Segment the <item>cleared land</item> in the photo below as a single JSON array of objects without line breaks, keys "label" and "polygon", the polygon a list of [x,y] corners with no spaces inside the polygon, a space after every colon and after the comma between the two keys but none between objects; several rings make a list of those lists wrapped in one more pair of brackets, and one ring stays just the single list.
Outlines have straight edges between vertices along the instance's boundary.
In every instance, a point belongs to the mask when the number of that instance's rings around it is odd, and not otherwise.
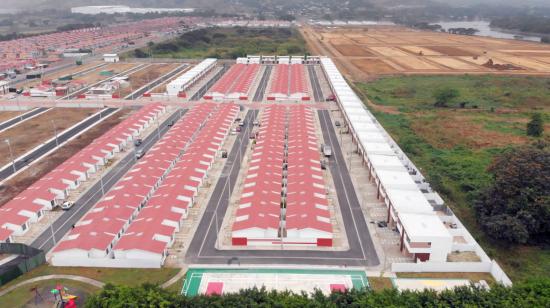
[{"label": "cleared land", "polygon": [[[402,74],[459,74],[470,73],[475,74],[486,73],[497,74],[550,75],[550,47],[544,44],[515,40],[506,40],[483,37],[454,35],[445,33],[414,30],[399,26],[339,27],[305,26],[300,29],[311,53],[332,57],[345,75],[356,81],[367,81],[379,75]],[[493,64],[487,64],[491,60]]]},{"label": "cleared land", "polygon": [[0,186],[0,205],[2,205],[16,196],[36,181],[49,172],[97,138],[119,123],[134,111],[130,109],[122,109],[76,138],[67,143],[59,149],[50,154],[47,158],[34,163],[31,168],[26,169]]},{"label": "cleared land", "polygon": [[[453,210],[491,257],[495,258],[514,281],[543,276],[550,271],[550,250],[546,248],[518,245],[501,245],[486,237],[479,227],[472,205],[479,191],[491,182],[490,175],[486,171],[495,156],[511,146],[529,143],[537,139],[526,136],[526,125],[532,113],[541,112],[547,124],[550,118],[550,93],[547,89],[550,78],[521,76],[511,77],[485,75],[481,76],[418,76],[383,78],[367,83],[357,83],[357,88],[380,122],[427,177],[435,190],[441,194]],[[433,90],[443,87],[457,88],[461,95],[449,104],[448,108],[434,108]],[[550,137],[550,125],[545,124],[545,139]],[[460,107],[461,102],[466,102],[465,108]]]},{"label": "cleared land", "polygon": [[[71,108],[54,108],[1,133],[0,134],[0,140],[9,139],[14,157],[18,157],[51,138],[55,136],[54,126],[58,134],[89,116],[98,111],[97,109]],[[5,143],[0,148],[0,166],[3,166],[11,161],[9,150]]]},{"label": "cleared land", "polygon": [[11,119],[26,112],[26,111],[4,111],[0,112],[0,123]]},{"label": "cleared land", "polygon": [[138,71],[136,73],[130,74],[128,80],[131,85],[123,88],[119,92],[121,97],[124,97],[132,93],[132,92],[153,81],[159,77],[175,69],[180,64],[176,63],[171,64],[154,64],[148,67]]},{"label": "cleared land", "polygon": [[[138,65],[137,64],[129,63],[114,63],[116,64],[111,64],[104,66],[99,69],[74,79],[79,82],[83,82],[85,84],[89,84],[97,82],[105,79],[122,72],[130,69]],[[99,74],[103,71],[112,71],[112,75],[103,75]]]}]

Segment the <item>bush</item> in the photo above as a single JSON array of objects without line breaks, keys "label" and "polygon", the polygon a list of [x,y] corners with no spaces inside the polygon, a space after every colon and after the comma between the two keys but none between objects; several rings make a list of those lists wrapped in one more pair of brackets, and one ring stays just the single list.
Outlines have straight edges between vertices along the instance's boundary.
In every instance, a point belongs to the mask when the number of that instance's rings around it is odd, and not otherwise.
[{"label": "bush", "polygon": [[536,113],[531,116],[531,120],[527,125],[527,135],[529,136],[538,137],[542,136],[542,135],[544,131],[544,123],[542,117],[540,113]]},{"label": "bush", "polygon": [[475,205],[479,222],[489,236],[510,243],[535,243],[550,242],[550,186],[550,149],[545,143],[533,145],[512,149],[497,157],[490,166],[488,171],[492,174],[494,179],[492,185],[482,192]]}]

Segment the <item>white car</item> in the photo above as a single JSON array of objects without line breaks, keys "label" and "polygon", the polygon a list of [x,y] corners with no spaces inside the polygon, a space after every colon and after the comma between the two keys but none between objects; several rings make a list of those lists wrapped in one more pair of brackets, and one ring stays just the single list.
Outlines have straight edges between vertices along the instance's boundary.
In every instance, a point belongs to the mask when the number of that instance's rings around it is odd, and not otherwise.
[{"label": "white car", "polygon": [[70,209],[74,204],[74,202],[70,201],[64,201],[61,205],[60,207],[61,209],[66,211]]}]

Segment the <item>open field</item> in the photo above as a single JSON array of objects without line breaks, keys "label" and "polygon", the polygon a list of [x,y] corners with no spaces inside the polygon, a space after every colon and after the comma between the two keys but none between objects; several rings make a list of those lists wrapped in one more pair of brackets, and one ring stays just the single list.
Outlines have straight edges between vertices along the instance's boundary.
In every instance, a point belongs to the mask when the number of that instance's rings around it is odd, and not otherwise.
[{"label": "open field", "polygon": [[[454,35],[445,33],[414,30],[399,26],[337,27],[305,26],[300,29],[311,53],[322,55],[331,56],[348,77],[356,81],[365,81],[379,75],[406,74],[454,74],[473,73],[550,75],[550,47],[544,44],[515,40],[506,40],[482,37]],[[489,60],[502,66],[486,65]]]},{"label": "open field", "polygon": [[26,112],[27,111],[3,111],[1,112],[0,113],[0,123],[11,119],[17,116]]},{"label": "open field", "polygon": [[137,286],[144,283],[161,284],[167,281],[179,272],[178,268],[144,269],[103,268],[85,267],[56,267],[48,265],[43,265],[21,276],[0,288],[0,290],[28,279],[40,276],[59,274],[82,276],[106,283],[120,284],[130,286]]},{"label": "open field", "polygon": [[123,98],[131,93],[161,76],[169,72],[180,65],[177,63],[173,63],[171,64],[153,64],[148,67],[129,75],[129,79],[128,80],[131,85],[123,88],[119,91],[116,92]]},{"label": "open field", "polygon": [[100,71],[108,71],[112,70],[114,75],[130,69],[138,65],[131,63],[116,63],[112,64],[109,64],[105,66],[101,67],[101,69],[91,72],[85,75],[79,77],[74,80],[81,82],[85,84],[89,84],[97,82],[105,79],[111,76],[104,76],[100,75]]},{"label": "open field", "polygon": [[31,168],[26,169],[0,186],[0,205],[2,205],[16,196],[36,181],[49,172],[97,138],[126,118],[132,111],[131,109],[122,109],[76,138],[70,141],[59,149],[50,154],[47,158],[34,163]]},{"label": "open field", "polygon": [[[550,250],[539,247],[502,245],[485,236],[478,226],[472,204],[479,191],[490,183],[491,179],[486,170],[494,157],[510,146],[530,143],[536,139],[526,136],[526,124],[533,112],[541,112],[547,123],[550,118],[550,94],[547,90],[550,78],[519,76],[518,77],[485,76],[424,76],[383,78],[367,83],[358,83],[357,88],[377,118],[426,176],[436,191],[440,193],[456,214],[485,249],[489,256],[496,259],[513,281],[534,277],[543,276],[550,271]],[[447,108],[434,108],[433,90],[441,87],[449,87],[459,90],[460,96]],[[546,124],[545,139],[549,137],[550,125]],[[465,108],[460,108],[459,102],[466,102]]]},{"label": "open field", "polygon": [[[46,112],[5,131],[0,134],[0,140],[9,139],[12,149],[14,157],[18,157],[47,140],[55,136],[54,126],[58,133],[59,133],[98,111],[95,109],[73,108],[54,108]],[[3,145],[0,151],[0,165],[2,166],[10,162],[10,155],[8,147]]]}]

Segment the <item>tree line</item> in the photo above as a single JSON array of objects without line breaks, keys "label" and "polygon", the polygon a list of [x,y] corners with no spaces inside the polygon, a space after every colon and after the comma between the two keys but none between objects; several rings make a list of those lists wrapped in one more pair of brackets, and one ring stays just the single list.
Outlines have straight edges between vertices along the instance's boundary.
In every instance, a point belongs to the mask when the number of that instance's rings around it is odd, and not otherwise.
[{"label": "tree line", "polygon": [[271,291],[257,288],[242,290],[237,293],[210,296],[202,295],[190,297],[182,295],[163,289],[156,285],[146,284],[135,287],[108,284],[98,293],[91,295],[86,301],[85,306],[91,308],[103,307],[107,308],[126,307],[231,307],[239,308],[244,307],[294,307],[298,308],[315,307],[441,307],[489,307],[502,308],[511,307],[515,308],[524,307],[550,307],[550,279],[538,279],[515,284],[512,288],[496,284],[487,289],[475,286],[465,286],[439,292],[433,290],[415,291],[400,291],[396,289],[385,289],[381,291],[374,291],[370,289],[354,289],[343,292],[336,292],[326,295],[318,290],[312,294],[287,291]]}]

